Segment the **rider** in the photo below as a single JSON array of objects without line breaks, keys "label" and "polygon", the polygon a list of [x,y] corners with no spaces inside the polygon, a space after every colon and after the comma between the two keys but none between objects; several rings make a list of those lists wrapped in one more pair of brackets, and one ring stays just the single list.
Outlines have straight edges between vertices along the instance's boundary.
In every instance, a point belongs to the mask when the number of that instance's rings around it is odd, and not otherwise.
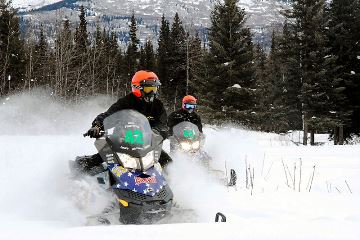
[{"label": "rider", "polygon": [[191,122],[197,126],[200,132],[202,132],[202,125],[200,116],[199,116],[195,111],[197,107],[197,100],[194,96],[190,95],[188,95],[182,98],[182,108],[171,113],[168,118],[168,126],[170,130],[172,136],[173,127],[179,123],[185,121]]},{"label": "rider", "polygon": [[[156,98],[159,88],[161,84],[156,74],[153,72],[145,70],[140,70],[133,75],[132,82],[132,92],[120,99],[115,103],[105,112],[98,115],[92,123],[92,127],[88,130],[87,134],[92,138],[98,138],[101,136],[100,131],[104,130],[103,122],[106,117],[118,111],[125,109],[131,109],[136,110],[144,115],[148,118],[151,127],[153,131],[161,135],[164,139],[168,137],[168,128],[166,124],[167,119],[167,115],[162,102]],[[103,161],[99,153],[98,153],[88,158],[77,159],[77,165],[84,171],[89,170],[94,167],[100,165]],[[162,150],[159,161],[160,165],[164,166],[173,160],[170,157],[166,152]]]}]

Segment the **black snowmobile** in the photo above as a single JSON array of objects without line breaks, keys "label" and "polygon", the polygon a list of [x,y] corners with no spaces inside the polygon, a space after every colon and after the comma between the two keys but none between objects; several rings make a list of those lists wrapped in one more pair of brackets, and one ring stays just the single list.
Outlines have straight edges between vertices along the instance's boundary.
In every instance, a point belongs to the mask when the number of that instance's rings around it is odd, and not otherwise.
[{"label": "black snowmobile", "polygon": [[[104,120],[104,131],[103,136],[95,141],[95,145],[104,162],[102,166],[88,172],[96,177],[100,184],[109,184],[116,197],[120,210],[120,214],[119,219],[121,223],[128,224],[141,224],[153,223],[163,218],[170,212],[173,199],[173,194],[162,173],[162,169],[158,161],[162,147],[163,138],[153,132],[147,118],[139,112],[132,110],[122,110],[111,115]],[[101,177],[106,173],[108,177]]]},{"label": "black snowmobile", "polygon": [[[179,123],[173,127],[173,136],[169,137],[170,143],[170,149],[172,153],[179,151],[186,154],[191,157],[193,161],[200,164],[208,169],[209,173],[216,175],[222,175],[223,171],[212,169],[210,165],[211,161],[211,157],[204,151],[203,152],[203,148],[205,141],[205,137],[203,133],[201,133],[196,125],[188,121],[184,121]],[[231,186],[236,185],[237,176],[235,170],[231,169],[229,179],[222,179],[226,185]]]}]

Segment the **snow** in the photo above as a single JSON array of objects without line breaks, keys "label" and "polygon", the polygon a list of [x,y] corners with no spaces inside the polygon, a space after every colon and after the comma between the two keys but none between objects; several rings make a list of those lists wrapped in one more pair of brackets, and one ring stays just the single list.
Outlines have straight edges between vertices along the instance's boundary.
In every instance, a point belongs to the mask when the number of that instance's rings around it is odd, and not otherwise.
[{"label": "snow", "polygon": [[351,74],[354,75],[355,73],[355,71],[351,71]]},{"label": "snow", "polygon": [[235,84],[231,87],[236,88],[241,88],[241,87],[239,84]]},{"label": "snow", "polygon": [[22,8],[30,10],[31,9],[37,8],[51,4],[62,1],[63,0],[12,0],[12,6],[15,8]]},{"label": "snow", "polygon": [[[199,217],[187,223],[178,223],[155,225],[141,225],[85,226],[85,216],[98,212],[107,204],[108,196],[90,178],[76,184],[69,182],[67,161],[79,155],[91,154],[95,152],[92,139],[83,138],[81,134],[86,131],[94,117],[110,104],[105,98],[97,98],[76,106],[65,106],[39,93],[35,96],[27,94],[16,96],[11,96],[6,105],[0,107],[0,123],[2,127],[0,138],[0,188],[0,240],[32,240],[51,239],[56,240],[129,239],[135,237],[141,239],[275,239],[352,239],[356,240],[360,238],[360,163],[358,159],[360,155],[360,145],[335,146],[322,135],[317,135],[315,140],[326,141],[322,146],[297,146],[293,143],[302,138],[297,131],[282,135],[249,131],[240,127],[232,126],[217,127],[206,125],[204,130],[207,137],[205,149],[213,158],[213,164],[217,169],[234,168],[238,175],[237,189],[227,189],[215,181],[210,181],[204,170],[193,164],[181,155],[174,156],[174,162],[169,167],[170,178],[169,183],[175,195],[177,203],[186,208],[193,208]],[[254,171],[254,180],[253,189],[246,189],[246,166]],[[227,223],[214,223],[215,214],[220,211],[227,216]],[[168,151],[169,143],[165,142],[164,148]],[[295,184],[291,181],[295,175]],[[312,173],[314,177],[311,184]]]}]

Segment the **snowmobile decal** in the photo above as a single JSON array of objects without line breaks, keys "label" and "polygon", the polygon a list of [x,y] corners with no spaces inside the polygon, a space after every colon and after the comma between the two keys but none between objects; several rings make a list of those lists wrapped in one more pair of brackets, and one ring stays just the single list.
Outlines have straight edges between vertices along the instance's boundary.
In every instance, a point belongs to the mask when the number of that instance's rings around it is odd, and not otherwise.
[{"label": "snowmobile decal", "polygon": [[157,182],[155,177],[153,176],[151,177],[145,178],[135,177],[135,185],[139,185],[144,183],[146,184],[155,183]]},{"label": "snowmobile decal", "polygon": [[191,139],[195,138],[196,135],[194,131],[192,130],[185,129],[183,132],[183,136],[186,138]]},{"label": "snowmobile decal", "polygon": [[138,143],[136,144],[143,145],[144,143],[143,139],[143,135],[142,131],[138,130],[133,130],[135,131],[130,130],[126,132],[125,137],[125,143],[133,144]]},{"label": "snowmobile decal", "polygon": [[111,170],[115,175],[116,177],[120,177],[122,174],[127,172],[127,170],[121,166],[116,166],[112,169]]},{"label": "snowmobile decal", "polygon": [[[138,170],[130,171],[122,167],[117,164],[111,164],[108,168],[112,173],[117,180],[118,184],[112,187],[115,189],[130,190],[134,192],[137,192],[145,194],[149,196],[153,196],[157,193],[161,191],[166,184],[167,184],[163,176],[153,167],[149,169],[145,172],[142,172]],[[153,191],[149,191],[150,188]]]}]

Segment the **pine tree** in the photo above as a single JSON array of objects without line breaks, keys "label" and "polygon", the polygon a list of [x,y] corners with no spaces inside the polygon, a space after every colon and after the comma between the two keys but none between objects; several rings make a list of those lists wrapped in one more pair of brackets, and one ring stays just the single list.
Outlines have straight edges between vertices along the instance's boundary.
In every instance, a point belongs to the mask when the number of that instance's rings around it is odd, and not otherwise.
[{"label": "pine tree", "polygon": [[260,85],[259,93],[263,99],[260,103],[263,122],[262,120],[262,125],[266,131],[284,132],[296,129],[301,129],[301,106],[299,97],[301,89],[301,85],[299,73],[300,69],[300,60],[294,39],[295,33],[290,25],[285,21],[282,34],[273,31],[271,48],[267,62],[264,80]]},{"label": "pine tree", "polygon": [[35,47],[35,51],[34,56],[35,60],[34,63],[34,72],[35,80],[39,86],[45,86],[50,87],[50,77],[49,72],[50,74],[49,63],[50,59],[49,56],[49,52],[48,54],[49,49],[47,41],[44,32],[43,27],[41,27],[40,32],[39,40]]},{"label": "pine tree", "polygon": [[139,67],[137,68],[142,69],[146,69],[145,64],[146,66],[146,57],[144,48],[141,45],[139,55],[140,56],[139,59]]},{"label": "pine tree", "polygon": [[360,1],[358,0],[354,3],[355,15],[357,20],[352,23],[353,42],[355,42],[352,57],[353,61],[352,62],[353,72],[350,85],[353,89],[351,92],[347,93],[348,98],[350,103],[353,108],[353,113],[351,117],[351,121],[352,123],[350,133],[352,133],[360,135],[360,40],[359,42],[360,36]]},{"label": "pine tree", "polygon": [[284,106],[283,110],[285,115],[288,122],[288,130],[302,130],[302,105],[300,100],[302,83],[301,80],[301,58],[300,53],[301,53],[295,40],[296,38],[296,33],[294,27],[285,21],[283,29],[282,35],[279,39],[279,48],[280,54],[278,57],[280,58],[281,70],[282,75],[280,77],[283,83],[282,87],[283,87],[282,91],[283,99],[280,100]]},{"label": "pine tree", "polygon": [[89,81],[91,88],[92,95],[96,93],[104,93],[106,88],[104,83],[104,79],[106,76],[106,71],[107,63],[105,60],[107,56],[106,47],[106,41],[107,41],[106,37],[107,33],[105,29],[101,30],[99,25],[97,25],[94,38],[91,49],[90,48],[89,54],[91,61],[90,68]]},{"label": "pine tree", "polygon": [[75,48],[79,55],[84,54],[87,52],[89,44],[87,29],[87,22],[85,16],[85,11],[84,6],[81,6],[80,9],[80,13],[79,18],[80,22],[78,27],[76,28],[75,37]]},{"label": "pine tree", "polygon": [[169,72],[169,76],[172,90],[169,92],[170,96],[169,102],[171,107],[176,108],[180,107],[181,103],[181,99],[186,95],[186,52],[186,35],[180,19],[178,13],[176,13],[172,24],[170,32],[169,53],[171,53],[168,58]]},{"label": "pine tree", "polygon": [[55,45],[55,75],[54,82],[51,84],[53,89],[54,96],[61,97],[67,99],[71,99],[75,98],[76,94],[77,84],[77,71],[76,73],[73,67],[73,64],[75,56],[74,51],[73,36],[70,28],[70,24],[69,20],[64,20],[63,25],[56,38]]},{"label": "pine tree", "polygon": [[274,52],[275,52],[275,33],[273,33],[272,38],[272,44],[269,59],[267,59],[267,56],[264,50],[259,43],[255,44],[254,48],[254,63],[255,73],[254,75],[256,83],[256,106],[255,108],[257,113],[256,117],[256,121],[259,128],[263,130],[269,131],[274,130],[274,123],[275,123],[271,117],[273,116],[273,106],[274,94],[273,87],[274,85],[272,81],[274,77],[273,77],[272,73],[278,73],[272,69],[277,68],[277,63]]},{"label": "pine tree", "polygon": [[73,67],[76,73],[76,83],[75,87],[76,101],[81,100],[84,95],[93,94],[93,91],[88,91],[92,85],[88,81],[89,67],[90,69],[89,54],[88,52],[89,48],[89,43],[87,29],[87,22],[85,16],[85,10],[82,5],[80,8],[80,13],[79,18],[80,22],[78,27],[76,28],[74,40],[75,40],[75,50],[74,48],[75,57],[73,63]]},{"label": "pine tree", "polygon": [[144,47],[141,46],[140,51],[139,69],[154,71],[155,71],[155,59],[153,47],[152,42],[148,39],[146,42]]},{"label": "pine tree", "polygon": [[123,54],[121,50],[118,45],[118,39],[115,32],[111,32],[110,36],[109,47],[109,51],[108,58],[109,66],[111,66],[110,76],[109,76],[111,81],[110,85],[111,87],[107,90],[107,94],[111,94],[112,98],[122,96],[128,94],[129,85],[129,81],[126,76],[126,66]]},{"label": "pine tree", "polygon": [[19,20],[16,15],[17,13],[15,9],[11,7],[11,1],[0,0],[0,67],[0,95],[4,95],[9,94],[14,91],[18,91],[22,87],[24,75],[25,64],[24,41],[20,37]]},{"label": "pine tree", "polygon": [[211,21],[212,25],[209,34],[209,43],[210,49],[208,62],[210,71],[209,88],[213,90],[206,96],[211,99],[212,107],[216,114],[212,115],[216,118],[225,119],[230,118],[236,121],[247,123],[251,122],[250,112],[254,105],[255,95],[252,88],[255,86],[254,76],[253,59],[253,45],[249,28],[244,26],[246,20],[245,15],[245,11],[237,7],[237,0],[225,0],[223,4],[216,4],[211,14]]},{"label": "pine tree", "polygon": [[360,59],[358,59],[360,46],[359,41],[360,36],[359,31],[360,31],[359,22],[360,17],[359,13],[360,3],[358,0],[333,0],[330,5],[329,14],[329,46],[333,55],[336,57],[336,70],[333,74],[333,84],[335,91],[333,98],[334,108],[332,112],[339,121],[334,136],[335,143],[339,142],[341,145],[343,139],[337,135],[342,135],[342,128],[345,127],[345,138],[349,138],[352,133],[360,133],[359,115],[360,103],[360,86],[359,82],[360,78]]},{"label": "pine tree", "polygon": [[164,103],[167,107],[170,100],[169,96],[172,91],[170,79],[169,74],[170,52],[169,48],[170,40],[170,29],[169,22],[166,20],[164,15],[163,14],[161,22],[161,26],[159,34],[157,54],[157,73],[162,85],[160,89],[161,97],[164,102]]},{"label": "pine tree", "polygon": [[145,44],[144,52],[145,54],[145,69],[152,71],[155,71],[155,56],[154,52],[153,45],[150,39],[148,39]]},{"label": "pine tree", "polygon": [[140,42],[138,38],[137,37],[137,25],[134,13],[133,12],[131,19],[130,29],[129,33],[130,37],[130,42],[127,48],[126,57],[128,78],[129,78],[138,70],[139,58],[139,53],[138,46]]},{"label": "pine tree", "polygon": [[188,70],[187,93],[196,97],[198,101],[198,106],[197,111],[202,117],[202,121],[207,122],[211,117],[212,112],[209,106],[211,105],[208,100],[207,95],[211,91],[208,87],[207,81],[209,78],[209,73],[208,66],[206,63],[207,55],[208,53],[206,49],[202,44],[201,40],[197,32],[194,36],[188,36],[187,53],[188,62],[187,66]]},{"label": "pine tree", "polygon": [[202,44],[197,32],[195,36],[189,36],[187,42],[187,56],[188,60],[187,61],[188,74],[187,94],[193,95],[199,99],[202,95],[204,90],[204,84],[206,77],[205,72],[204,59],[205,53],[203,48],[202,50]]},{"label": "pine tree", "polygon": [[329,79],[330,71],[334,58],[329,55],[329,51],[327,47],[327,37],[324,29],[326,29],[325,4],[325,0],[300,0],[293,3],[293,9],[291,13],[287,15],[288,18],[295,19],[295,23],[291,25],[296,33],[295,42],[300,55],[300,74],[302,82],[301,99],[304,118],[304,136],[303,143],[307,144],[307,132],[309,128],[311,132],[311,143],[314,144],[314,131],[327,131],[334,124],[330,115],[331,107],[332,83]]}]

